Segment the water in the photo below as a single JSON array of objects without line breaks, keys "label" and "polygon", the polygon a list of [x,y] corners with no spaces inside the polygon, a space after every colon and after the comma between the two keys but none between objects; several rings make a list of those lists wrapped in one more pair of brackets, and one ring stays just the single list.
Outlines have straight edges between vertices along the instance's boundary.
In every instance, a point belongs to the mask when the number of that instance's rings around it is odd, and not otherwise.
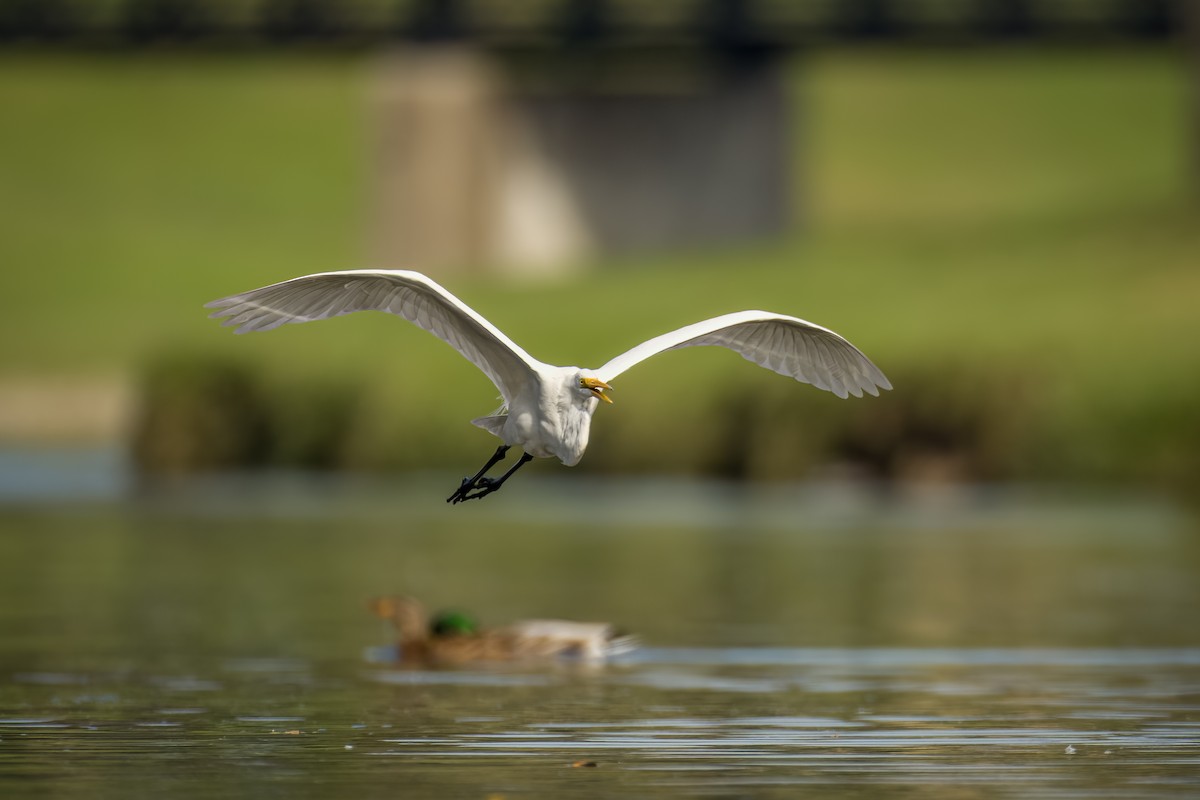
[{"label": "water", "polygon": [[[527,480],[486,501],[451,509],[443,504],[445,478],[373,482],[231,476],[141,491],[117,481],[80,495],[11,492],[0,512],[0,797],[212,796],[695,797],[1191,797],[1200,793],[1200,534],[1193,521],[1160,501],[1107,497],[1050,498],[1026,491],[882,495],[839,485],[746,490],[716,485]],[[409,591],[436,605],[475,609],[487,624],[533,615],[610,620],[640,633],[646,647],[611,664],[495,665],[453,669],[408,668],[386,660],[392,635],[364,609],[370,595]]]}]

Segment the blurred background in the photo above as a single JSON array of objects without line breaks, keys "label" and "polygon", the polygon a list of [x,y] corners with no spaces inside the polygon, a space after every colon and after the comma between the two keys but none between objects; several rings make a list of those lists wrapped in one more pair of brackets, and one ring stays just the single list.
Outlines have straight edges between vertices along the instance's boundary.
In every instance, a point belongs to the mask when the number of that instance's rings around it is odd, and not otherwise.
[{"label": "blurred background", "polygon": [[1200,350],[1197,346],[1200,47],[1187,34],[1189,4],[1135,0],[858,0],[854,2],[549,0],[515,4],[487,0],[109,0],[0,0],[0,335],[0,440],[8,449],[106,452],[142,476],[253,467],[365,471],[468,470],[493,444],[465,421],[494,407],[489,382],[433,338],[377,315],[362,315],[240,339],[204,319],[207,300],[313,271],[363,267],[415,268],[434,276],[548,363],[596,364],[653,334],[732,309],[763,307],[808,318],[847,335],[884,369],[898,389],[881,400],[846,402],[792,385],[720,351],[678,352],[625,378],[614,412],[601,414],[581,472],[683,474],[776,482],[830,476],[890,481],[1127,484],[1190,493],[1200,479]]},{"label": "blurred background", "polygon": [[[273,530],[286,550],[294,523],[342,536],[338,514],[366,516],[364,539],[329,540],[296,556],[318,573],[341,546],[347,567],[325,598],[404,589],[542,613],[605,615],[663,601],[667,588],[621,584],[630,563],[659,563],[675,548],[702,571],[737,558],[692,552],[686,538],[615,553],[611,584],[580,594],[583,544],[537,533],[580,526],[576,510],[590,507],[595,526],[652,525],[813,533],[897,525],[938,532],[918,552],[857,628],[829,612],[831,596],[857,597],[879,577],[862,565],[893,563],[890,545],[865,535],[834,559],[819,603],[782,572],[770,591],[736,576],[679,578],[667,639],[682,639],[679,616],[708,603],[729,630],[765,615],[783,626],[765,641],[958,641],[966,631],[990,641],[990,619],[1017,640],[1060,641],[1073,628],[1037,614],[1062,587],[1057,569],[1026,576],[1030,564],[1078,564],[1077,551],[1001,551],[1021,537],[982,540],[950,557],[944,535],[974,525],[950,496],[997,492],[1085,495],[1084,514],[1138,535],[1189,516],[1200,475],[1200,43],[1191,4],[1132,0],[859,0],[855,2],[551,0],[224,0],[0,0],[0,408],[0,490],[11,525],[11,563],[45,599],[90,589],[100,597],[144,567],[124,556],[147,508],[184,510],[168,527]],[[731,309],[764,308],[801,316],[846,334],[891,377],[895,392],[844,402],[707,347],[673,353],[621,378],[616,404],[598,412],[588,455],[574,471],[546,461],[527,468],[510,491],[447,517],[442,498],[496,446],[468,421],[496,406],[488,380],[433,337],[387,316],[363,314],[241,338],[206,318],[205,301],[306,273],[363,266],[427,271],[545,362],[594,365],[653,335]],[[1125,589],[1162,591],[1170,609],[1197,604],[1191,522],[1153,569]],[[41,574],[69,542],[19,533],[43,525],[108,542],[69,573]],[[506,560],[475,538],[483,523],[533,526],[543,564],[516,543]],[[1088,641],[1136,640],[1167,613],[1155,603],[1087,634]],[[983,527],[1007,532],[1082,527],[1073,504],[1065,518],[984,517]],[[994,607],[1013,582],[1042,600],[1003,614]],[[925,495],[944,498],[914,518],[887,503]],[[1093,588],[1129,553],[1098,549]],[[937,622],[950,597],[969,608],[961,625]],[[177,553],[182,584],[211,592]],[[762,575],[781,555],[769,547],[747,574]],[[1004,514],[1042,508],[1022,494]],[[1132,517],[1103,503],[1135,497]],[[692,620],[700,640],[719,630]],[[257,634],[280,622],[267,612]]]},{"label": "blurred background", "polygon": [[[0,785],[81,797],[133,775],[178,794],[259,796],[320,786],[431,786],[434,797],[526,796],[555,776],[554,796],[659,795],[655,775],[739,788],[796,780],[796,762],[761,753],[809,758],[804,779],[830,786],[928,782],[998,780],[1049,796],[1080,784],[1167,797],[1196,782],[1200,593],[1200,2],[1128,0],[0,0]],[[667,354],[622,376],[576,469],[539,459],[486,501],[450,507],[443,500],[497,445],[469,421],[496,408],[495,387],[439,340],[385,314],[361,314],[239,338],[207,317],[205,302],[307,273],[365,267],[426,271],[544,362],[596,366],[646,338],[725,311],[761,308],[802,317],[845,334],[882,368],[896,388],[878,398],[840,400],[707,347]],[[408,674],[363,656],[395,635],[365,610],[370,595],[398,592],[478,613],[485,625],[530,616],[609,620],[644,637],[642,660],[590,672]],[[593,794],[578,794],[583,725],[631,725],[622,768],[591,770]],[[660,716],[719,739],[721,719],[735,732],[711,754],[686,754],[679,735],[645,726]],[[486,737],[528,747],[531,729],[547,749],[460,755]],[[743,738],[780,714],[793,719],[761,741]],[[844,728],[856,761],[826,739]],[[995,737],[964,750],[967,728]],[[479,785],[449,794],[447,780]]]}]

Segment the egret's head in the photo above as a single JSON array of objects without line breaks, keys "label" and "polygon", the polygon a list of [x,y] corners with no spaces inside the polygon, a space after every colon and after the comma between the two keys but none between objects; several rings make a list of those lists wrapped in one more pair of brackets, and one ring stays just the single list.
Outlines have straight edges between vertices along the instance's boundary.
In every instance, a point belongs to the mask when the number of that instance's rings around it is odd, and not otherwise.
[{"label": "egret's head", "polygon": [[578,380],[580,390],[587,392],[606,403],[612,403],[611,398],[604,392],[611,391],[612,387],[600,379],[593,376],[581,375]]}]

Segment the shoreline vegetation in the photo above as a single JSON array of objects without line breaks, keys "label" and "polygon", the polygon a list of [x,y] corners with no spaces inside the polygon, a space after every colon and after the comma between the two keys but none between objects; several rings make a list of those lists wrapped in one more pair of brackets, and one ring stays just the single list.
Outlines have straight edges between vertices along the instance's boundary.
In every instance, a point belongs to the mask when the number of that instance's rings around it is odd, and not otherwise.
[{"label": "shoreline vegetation", "polygon": [[[1190,199],[1184,69],[1167,48],[896,50],[830,49],[795,65],[797,232],[777,242],[605,262],[560,282],[511,283],[494,276],[435,276],[537,357],[553,363],[599,364],[624,347],[679,325],[735,309],[761,307],[810,319],[848,336],[888,374],[897,389],[878,399],[840,401],[708,348],[670,353],[624,376],[595,422],[590,450],[578,469],[602,473],[681,473],[752,479],[792,479],[830,472],[886,479],[1126,481],[1189,490],[1200,481],[1200,314],[1200,208]],[[495,441],[467,421],[495,407],[494,388],[448,347],[403,321],[365,314],[239,338],[205,317],[204,301],[304,273],[363,265],[367,59],[325,55],[121,56],[11,53],[0,56],[0,101],[7,110],[0,159],[0,259],[11,266],[0,279],[0,359],[0,440],[94,441],[126,436],[143,469],[168,472],[261,464],[355,470],[460,469],[490,452]]]}]

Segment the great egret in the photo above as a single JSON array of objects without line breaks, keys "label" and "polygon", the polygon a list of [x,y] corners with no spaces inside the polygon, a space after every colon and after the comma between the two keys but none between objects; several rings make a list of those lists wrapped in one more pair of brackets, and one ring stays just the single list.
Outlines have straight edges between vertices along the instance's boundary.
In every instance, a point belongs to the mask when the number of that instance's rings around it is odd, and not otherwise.
[{"label": "great egret", "polygon": [[[273,329],[283,324],[312,321],[365,310],[383,311],[403,317],[448,343],[487,375],[501,393],[503,405],[497,412],[471,421],[504,441],[476,475],[465,479],[446,501],[454,504],[496,492],[520,467],[535,457],[556,457],[568,467],[577,464],[587,447],[592,416],[600,401],[610,403],[611,380],[643,360],[667,350],[704,345],[724,346],[761,366],[845,398],[892,388],[886,377],[861,351],[835,332],[795,317],[761,311],[741,311],[698,322],[645,341],[595,369],[553,366],[534,359],[489,322],[434,281],[419,272],[396,270],[347,270],[308,275],[210,302],[211,315],[240,333]],[[498,479],[484,476],[515,445],[523,450],[519,460]]]}]

